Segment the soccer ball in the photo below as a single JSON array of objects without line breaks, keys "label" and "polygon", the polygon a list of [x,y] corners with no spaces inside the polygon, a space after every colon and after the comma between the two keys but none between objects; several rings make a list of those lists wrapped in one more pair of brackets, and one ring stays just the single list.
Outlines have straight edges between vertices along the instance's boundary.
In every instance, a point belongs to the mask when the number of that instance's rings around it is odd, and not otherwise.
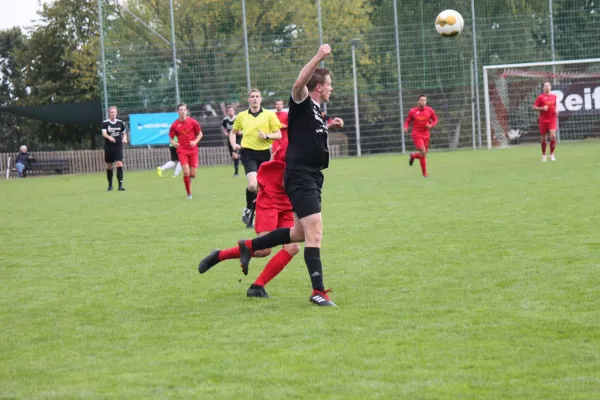
[{"label": "soccer ball", "polygon": [[437,31],[441,36],[446,37],[453,37],[459,35],[462,31],[464,26],[464,22],[463,18],[460,13],[454,10],[449,9],[441,12],[437,17],[435,23],[435,27]]}]

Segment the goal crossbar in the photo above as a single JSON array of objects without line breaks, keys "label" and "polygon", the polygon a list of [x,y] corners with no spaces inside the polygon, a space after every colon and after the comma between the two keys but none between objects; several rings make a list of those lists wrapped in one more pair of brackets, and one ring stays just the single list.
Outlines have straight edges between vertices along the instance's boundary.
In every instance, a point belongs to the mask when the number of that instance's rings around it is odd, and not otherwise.
[{"label": "goal crossbar", "polygon": [[493,65],[488,65],[483,67],[484,71],[491,69],[515,68],[522,67],[548,66],[559,65],[577,64],[590,63],[600,63],[600,58],[594,58],[592,59],[569,60],[557,61],[538,62],[524,63],[511,64]]},{"label": "goal crossbar", "polygon": [[[489,65],[483,66],[484,99],[486,123],[487,149],[492,149],[491,127],[490,104],[488,71],[496,69],[508,69],[547,66],[552,66],[577,64],[600,63],[600,58],[594,58],[590,59],[568,60],[537,62],[523,63],[509,64]],[[551,78],[555,75],[551,74],[546,76],[547,78]]]}]

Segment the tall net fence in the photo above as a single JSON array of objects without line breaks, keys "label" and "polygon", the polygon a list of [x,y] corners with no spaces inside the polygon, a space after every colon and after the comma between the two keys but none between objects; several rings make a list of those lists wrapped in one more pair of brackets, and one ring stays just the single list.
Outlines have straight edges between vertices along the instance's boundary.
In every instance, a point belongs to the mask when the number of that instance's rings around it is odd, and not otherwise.
[{"label": "tall net fence", "polygon": [[[326,114],[345,119],[345,129],[332,135],[332,141],[342,145],[346,155],[357,155],[357,117],[360,128],[360,147],[363,154],[402,151],[402,121],[421,93],[428,96],[428,104],[437,111],[440,122],[432,133],[431,147],[438,149],[485,147],[485,125],[482,66],[496,64],[590,58],[600,54],[599,7],[590,1],[555,1],[550,9],[548,0],[527,2],[475,0],[475,21],[469,1],[414,0],[398,4],[398,33],[394,25],[392,0],[372,2],[364,0],[322,0],[322,40],[332,46],[333,54],[324,64],[333,71],[333,92]],[[178,100],[187,103],[193,117],[199,120],[206,135],[200,146],[216,147],[226,145],[219,126],[229,103],[239,112],[247,107],[247,80],[262,92],[264,107],[273,108],[276,99],[287,101],[293,83],[302,67],[315,54],[320,42],[315,2],[247,2],[248,58],[245,54],[241,3],[236,0],[194,2],[190,0],[174,0],[174,28],[177,72],[174,67],[169,16],[169,2],[154,0],[103,1],[104,8],[105,70],[107,81],[106,104],[119,106],[119,114],[126,119],[129,114],[174,111]],[[448,7],[459,11],[465,19],[465,30],[456,38],[443,38],[435,32],[434,21],[438,13]],[[357,39],[355,63],[358,113],[355,112],[352,39]],[[406,150],[413,148],[411,137],[405,137]],[[528,113],[521,118],[535,118]]]}]

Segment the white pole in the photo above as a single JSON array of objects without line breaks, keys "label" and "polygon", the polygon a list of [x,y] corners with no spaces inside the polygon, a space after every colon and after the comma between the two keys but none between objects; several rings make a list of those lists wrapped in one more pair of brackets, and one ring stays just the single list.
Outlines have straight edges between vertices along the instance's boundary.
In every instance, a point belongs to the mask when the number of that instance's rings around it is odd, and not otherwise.
[{"label": "white pole", "polygon": [[[321,9],[320,0],[316,0],[317,12],[318,26],[320,45],[323,45],[323,41],[322,22]],[[326,115],[327,113],[327,103],[323,103],[323,110]],[[324,68],[325,64],[323,59],[321,62],[321,68]]]},{"label": "white pole", "polygon": [[476,134],[475,107],[475,96],[474,73],[474,61],[472,58],[471,63],[471,101],[472,123],[472,137],[473,147],[474,151],[477,147],[476,140]]},{"label": "white pole", "polygon": [[100,39],[101,61],[102,78],[104,101],[104,105],[106,118],[108,118],[108,98],[107,85],[106,68],[105,55],[104,38],[103,25],[102,0],[98,0],[98,11],[99,21]]},{"label": "white pole", "polygon": [[[555,46],[554,30],[553,15],[553,0],[549,0],[549,15],[551,43],[552,62],[556,61]],[[557,85],[556,72],[556,63],[553,66],[553,86]],[[557,140],[560,144],[560,130],[558,124],[558,116],[557,119]]]},{"label": "white pole", "polygon": [[9,179],[10,175],[10,164],[11,158],[9,155],[7,159],[6,172],[6,179]]},{"label": "white pole", "polygon": [[478,63],[477,40],[476,27],[475,4],[474,0],[471,0],[471,8],[472,16],[471,14],[472,24],[473,46],[474,68],[474,72],[476,89],[475,93],[476,101],[477,117],[478,135],[479,147],[482,147],[481,120],[480,102],[479,93],[479,84]]},{"label": "white pole", "polygon": [[[549,14],[550,30],[551,44],[552,62],[556,61],[555,52],[554,26],[553,19],[553,0],[549,0]],[[553,65],[553,73],[554,77],[553,84],[556,85],[556,65]]]},{"label": "white pole", "polygon": [[178,71],[176,53],[175,31],[174,26],[174,19],[173,0],[169,0],[170,12],[171,34],[172,60],[173,64],[175,81],[175,85],[176,103],[179,104],[180,102],[180,97],[178,77]]},{"label": "white pole", "polygon": [[355,52],[355,48],[359,41],[359,39],[351,39],[352,51],[352,66],[353,70],[354,92],[354,106],[355,110],[356,130],[356,136],[357,156],[361,156],[360,131],[359,120],[358,97],[356,69]]},{"label": "white pole", "polygon": [[485,106],[486,124],[487,146],[488,150],[492,148],[491,132],[491,127],[490,106],[489,97],[488,74],[488,70],[484,67],[483,71],[484,85],[484,96]]},{"label": "white pole", "polygon": [[249,60],[248,39],[247,28],[246,13],[245,0],[242,0],[242,16],[243,22],[244,44],[245,51],[246,69],[246,77],[247,87],[248,93],[251,89],[250,70]]},{"label": "white pole", "polygon": [[401,148],[403,155],[405,152],[405,135],[403,127],[403,123],[404,119],[403,114],[403,95],[402,91],[401,68],[400,48],[399,41],[399,30],[398,26],[397,5],[397,0],[393,0],[393,4],[394,22],[395,30],[396,52],[397,70],[398,78],[397,76],[399,96],[400,120],[401,144]]}]

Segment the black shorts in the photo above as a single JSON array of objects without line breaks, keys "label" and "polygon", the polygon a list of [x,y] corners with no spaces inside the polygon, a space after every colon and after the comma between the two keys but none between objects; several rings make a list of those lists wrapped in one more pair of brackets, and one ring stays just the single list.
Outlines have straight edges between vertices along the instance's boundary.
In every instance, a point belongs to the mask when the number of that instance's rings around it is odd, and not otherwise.
[{"label": "black shorts", "polygon": [[171,146],[169,148],[170,151],[171,161],[176,162],[180,161],[179,160],[177,153],[177,149],[175,147]]},{"label": "black shorts", "polygon": [[270,160],[271,154],[269,149],[263,150],[255,150],[242,148],[241,153],[241,161],[244,167],[246,175],[252,172],[257,172],[261,164]]},{"label": "black shorts", "polygon": [[[229,139],[227,140],[227,144],[230,154],[231,157],[235,151],[234,150],[231,144]],[[242,135],[236,135],[236,142],[239,146],[240,143],[241,145]]]},{"label": "black shorts", "polygon": [[316,214],[321,212],[321,192],[324,181],[324,177],[321,171],[292,171],[286,170],[284,174],[284,187],[292,205],[294,213],[301,219],[310,215]]},{"label": "black shorts", "polygon": [[105,161],[107,164],[111,164],[119,161],[122,162],[123,160],[123,151],[122,147],[117,147],[119,148],[111,149],[105,149]]}]

